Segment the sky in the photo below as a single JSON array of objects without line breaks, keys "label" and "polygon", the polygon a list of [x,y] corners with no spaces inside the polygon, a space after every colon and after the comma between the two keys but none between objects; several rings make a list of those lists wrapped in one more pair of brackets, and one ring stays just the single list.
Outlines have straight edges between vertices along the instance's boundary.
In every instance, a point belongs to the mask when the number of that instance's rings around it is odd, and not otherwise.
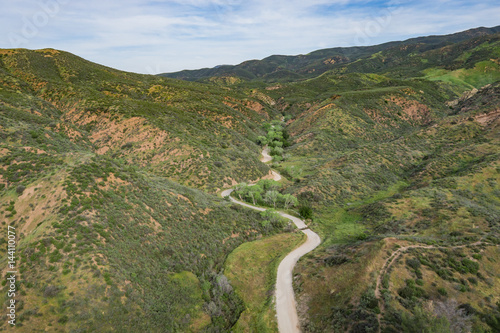
[{"label": "sky", "polygon": [[342,46],[372,45],[390,41],[407,39],[412,37],[453,33],[480,26],[489,27],[500,25],[500,0],[473,1],[451,0],[393,0],[389,1],[339,0],[90,0],[3,0],[0,15],[0,48],[26,48],[31,49],[52,48],[67,51],[97,63],[119,69],[138,73],[153,74],[239,63],[253,59],[261,59],[274,54],[292,55],[305,54],[319,49]]}]

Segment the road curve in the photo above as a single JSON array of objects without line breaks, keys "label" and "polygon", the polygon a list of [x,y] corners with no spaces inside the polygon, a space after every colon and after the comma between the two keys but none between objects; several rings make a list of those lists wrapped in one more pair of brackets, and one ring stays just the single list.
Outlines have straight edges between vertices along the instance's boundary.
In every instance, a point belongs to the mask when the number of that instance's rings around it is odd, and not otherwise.
[{"label": "road curve", "polygon": [[261,162],[266,163],[272,161],[272,156],[269,155],[270,149],[267,145],[263,148]]},{"label": "road curve", "polygon": [[[260,161],[264,163],[267,163],[272,161],[272,156],[269,155],[270,149],[268,146],[265,146],[261,153],[262,155]],[[282,178],[280,174],[275,171],[271,170],[271,172],[275,181],[280,181]]]},{"label": "road curve", "polygon": [[[285,213],[279,212],[280,215],[291,220],[302,232],[306,234],[307,238],[306,242],[288,254],[279,264],[276,283],[276,290],[275,294],[276,300],[276,308],[279,332],[284,333],[296,333],[300,332],[300,325],[297,313],[292,281],[293,274],[292,274],[294,266],[301,257],[314,249],[319,245],[321,241],[319,236],[307,227],[303,220]],[[265,211],[265,208],[257,207],[237,200],[230,196],[233,189],[228,189],[221,192],[222,197],[229,196],[231,201],[240,205],[259,211]],[[273,174],[280,175],[273,170]]]}]

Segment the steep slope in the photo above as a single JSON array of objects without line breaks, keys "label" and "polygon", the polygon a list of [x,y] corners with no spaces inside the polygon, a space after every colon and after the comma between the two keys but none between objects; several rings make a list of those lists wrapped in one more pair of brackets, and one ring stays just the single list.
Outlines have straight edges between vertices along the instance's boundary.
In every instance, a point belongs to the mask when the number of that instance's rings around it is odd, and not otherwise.
[{"label": "steep slope", "polygon": [[[274,164],[288,180],[284,192],[296,195],[303,206],[312,208],[314,212],[313,227],[324,241],[315,254],[299,262],[295,272],[295,284],[303,330],[307,332],[371,332],[375,331],[398,332],[422,323],[428,326],[460,323],[476,331],[497,330],[500,316],[495,305],[498,301],[498,222],[500,218],[499,187],[498,105],[500,42],[498,29],[475,29],[454,35],[426,37],[365,48],[321,50],[305,56],[287,57],[276,56],[235,66],[173,74],[187,79],[204,79],[208,76],[221,76],[226,78],[209,80],[222,86],[239,87],[247,86],[270,96],[286,117],[292,145],[285,150],[285,162]],[[444,322],[438,315],[442,307],[450,314]],[[400,247],[415,249],[409,254],[397,252]],[[395,263],[382,270],[389,257]],[[442,325],[437,331],[447,331]]]},{"label": "steep slope", "polygon": [[[478,332],[497,330],[500,316],[498,312],[498,238],[500,214],[499,190],[498,94],[500,74],[498,63],[500,46],[498,33],[428,47],[421,43],[394,46],[304,80],[289,82],[287,77],[275,83],[226,81],[234,86],[248,86],[272,97],[285,117],[291,144],[284,152],[285,162],[273,164],[287,179],[283,192],[298,196],[301,207],[311,207],[314,213],[312,228],[320,233],[323,243],[314,254],[299,262],[294,279],[303,329],[307,332],[401,332],[411,327],[430,328],[433,324],[436,331],[448,332],[446,325],[460,323]],[[398,252],[399,248],[413,249],[411,253]],[[443,318],[442,310],[446,309],[449,317]],[[395,262],[385,267],[390,258]]]},{"label": "steep slope", "polygon": [[[462,308],[473,316],[467,322],[477,330],[497,328],[499,314],[495,304],[498,300],[495,291],[498,286],[498,264],[482,259],[487,254],[498,258],[498,237],[500,216],[499,187],[498,95],[500,84],[496,82],[458,98],[455,92],[465,90],[461,82],[446,80],[426,80],[418,71],[415,77],[395,78],[398,68],[389,66],[386,73],[339,73],[332,71],[306,81],[276,85],[268,93],[279,102],[279,107],[296,116],[289,123],[287,129],[294,142],[285,152],[289,156],[278,169],[292,181],[285,191],[299,197],[302,205],[311,206],[315,212],[313,228],[319,232],[324,242],[312,257],[299,262],[296,272],[296,286],[305,332],[368,332],[380,329],[390,332],[397,332],[418,321],[417,314],[436,316],[425,303],[430,300],[448,307],[464,318]],[[438,244],[445,255],[441,256],[431,250],[418,250],[414,256],[402,256],[408,264],[404,267],[398,266],[384,276],[383,298],[375,296],[375,284],[385,261],[399,246]],[[469,72],[463,63],[454,70],[463,72],[462,82],[478,77],[477,85],[493,81],[499,73],[498,67],[490,67],[490,75],[481,76],[475,72]],[[484,58],[476,57],[469,69],[490,59],[489,50]],[[459,246],[478,243],[480,244],[461,251]],[[455,53],[455,57],[467,58],[470,54]]]},{"label": "steep slope", "polygon": [[[451,252],[439,262],[425,260],[438,255],[421,249],[416,256],[406,256],[408,267],[399,267],[384,278],[385,308],[381,323],[384,330],[400,331],[405,322],[396,313],[405,313],[404,309],[412,311],[427,299],[443,303],[447,299],[458,299],[458,305],[469,304],[473,309],[476,330],[486,321],[494,327],[499,314],[493,305],[499,300],[495,295],[498,266],[482,259],[481,252],[498,258],[500,203],[498,199],[499,184],[498,97],[500,83],[482,89],[473,97],[461,101],[444,117],[435,119],[430,123],[394,137],[389,133],[387,140],[372,138],[367,142],[357,145],[364,130],[355,131],[360,122],[349,121],[331,126],[342,128],[342,136],[351,136],[352,146],[342,146],[340,140],[322,141],[325,136],[306,136],[300,144],[292,148],[299,156],[290,159],[289,165],[300,165],[303,156],[314,163],[310,168],[304,163],[303,172],[289,190],[311,204],[316,209],[315,228],[323,229],[324,247],[312,259],[299,263],[297,271],[298,287],[309,310],[307,331],[330,331],[350,329],[363,332],[370,329],[380,305],[374,295],[374,282],[385,257],[400,246],[411,244],[439,244],[445,248],[482,241],[482,246],[466,251]],[[458,263],[473,260],[475,270],[462,269]],[[392,94],[385,97],[389,106],[394,99]],[[339,108],[334,111],[337,118],[345,111]],[[481,295],[489,295],[487,302],[482,304]],[[376,123],[382,124],[387,120],[381,115]],[[422,284],[417,291],[412,279]],[[404,289],[405,280],[410,281],[409,289]],[[448,267],[447,272],[439,271],[438,267]],[[409,259],[416,257],[418,265]],[[322,152],[321,158],[314,147]]]},{"label": "steep slope", "polygon": [[[118,71],[91,63],[67,53],[54,50],[0,50],[0,202],[3,221],[1,229],[6,236],[8,227],[15,228],[17,242],[16,331],[31,332],[48,330],[74,332],[139,331],[157,332],[172,331],[226,331],[233,325],[242,310],[242,304],[221,272],[226,255],[241,243],[279,230],[261,230],[259,215],[242,209],[208,193],[236,181],[260,178],[270,170],[258,161],[258,146],[251,141],[260,131],[258,123],[273,113],[271,105],[237,91]],[[2,237],[2,272],[7,266],[6,237]],[[2,329],[14,329],[5,321],[1,321]],[[2,301],[9,300],[5,291]]]},{"label": "steep slope", "polygon": [[[3,50],[1,56],[0,68],[3,82],[3,102],[5,107],[25,111],[59,120],[54,131],[69,134],[73,141],[79,141],[82,136],[97,154],[119,158],[185,184],[213,191],[236,178],[253,179],[266,172],[266,167],[257,161],[258,149],[250,140],[258,134],[258,123],[272,114],[272,101],[263,101],[236,91],[209,86],[117,71],[90,63],[82,59],[63,52],[52,50],[31,51],[21,50]],[[248,160],[238,166],[234,161]]]}]

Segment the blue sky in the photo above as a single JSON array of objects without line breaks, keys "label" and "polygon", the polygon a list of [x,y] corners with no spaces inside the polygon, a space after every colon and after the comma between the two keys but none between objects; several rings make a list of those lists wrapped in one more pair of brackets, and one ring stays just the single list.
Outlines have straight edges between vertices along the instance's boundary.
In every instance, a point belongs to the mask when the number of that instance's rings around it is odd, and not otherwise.
[{"label": "blue sky", "polygon": [[394,40],[401,40],[417,36],[452,33],[480,26],[492,27],[500,24],[500,1],[424,0],[419,1],[310,0],[161,0],[151,1],[129,0],[17,0],[3,2],[0,14],[0,48],[12,48],[19,47],[31,49],[52,48],[68,51],[100,64],[128,71],[152,74],[238,63],[252,59],[260,59],[273,54],[304,54],[318,49],[341,46],[371,45]]}]

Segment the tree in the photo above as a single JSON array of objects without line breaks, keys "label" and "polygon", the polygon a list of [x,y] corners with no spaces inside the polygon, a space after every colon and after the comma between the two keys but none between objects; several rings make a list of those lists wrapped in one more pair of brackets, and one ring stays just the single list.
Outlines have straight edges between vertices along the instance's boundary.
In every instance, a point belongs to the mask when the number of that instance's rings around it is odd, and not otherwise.
[{"label": "tree", "polygon": [[283,161],[283,157],[282,156],[278,156],[276,155],[274,156],[273,157],[273,161],[275,162],[279,162]]},{"label": "tree", "polygon": [[216,277],[216,281],[219,288],[223,293],[229,293],[233,291],[232,287],[229,282],[227,278],[224,274],[221,273],[221,274]]},{"label": "tree", "polygon": [[265,221],[264,222],[268,221],[273,227],[277,227],[281,226],[285,223],[286,219],[283,218],[276,210],[272,209],[268,209],[264,211],[260,213],[260,214]]},{"label": "tree", "polygon": [[264,136],[258,136],[257,140],[258,144],[262,145],[263,146],[267,145],[268,143],[268,141],[266,137]]},{"label": "tree", "polygon": [[257,201],[261,199],[261,194],[263,190],[261,186],[259,185],[253,185],[255,186],[248,187],[248,196],[252,199],[253,205],[255,205],[257,199]]},{"label": "tree", "polygon": [[286,194],[283,196],[284,202],[284,208],[287,209],[291,207],[295,206],[299,203],[298,202],[297,198],[290,194]]},{"label": "tree", "polygon": [[468,314],[465,309],[460,307],[455,299],[449,299],[444,302],[436,302],[433,308],[435,315],[439,318],[446,318],[450,324],[450,328],[452,332],[470,332],[472,324],[472,315]]},{"label": "tree", "polygon": [[261,223],[260,224],[262,228],[266,231],[268,231],[270,228],[271,222],[268,220],[263,220],[259,222]]},{"label": "tree", "polygon": [[277,148],[282,148],[283,146],[283,142],[281,141],[274,141],[270,144],[274,147],[275,152]]},{"label": "tree", "polygon": [[278,190],[281,186],[282,185],[278,182],[274,180],[270,179],[261,179],[257,184],[263,187],[263,191]]},{"label": "tree", "polygon": [[280,121],[274,121],[271,123],[274,127],[273,128],[277,131],[282,131],[283,129],[283,125],[282,127],[283,123]]},{"label": "tree", "polygon": [[278,191],[272,190],[266,192],[264,199],[267,203],[272,204],[275,209],[276,207],[276,203],[278,199],[280,194]]},{"label": "tree", "polygon": [[16,193],[20,195],[23,193],[26,187],[22,185],[18,185],[16,189]]},{"label": "tree", "polygon": [[241,195],[243,194],[247,187],[247,184],[244,182],[243,182],[239,184],[235,187],[235,190],[238,195],[240,200],[243,201],[242,197]]},{"label": "tree", "polygon": [[279,147],[273,147],[271,151],[271,155],[277,156],[281,156],[283,154],[284,150],[283,148]]},{"label": "tree", "polygon": [[270,145],[273,141],[277,138],[276,133],[274,130],[270,130],[267,134],[267,139]]},{"label": "tree", "polygon": [[273,126],[269,123],[264,123],[262,126],[265,131],[268,132],[272,127]]}]

